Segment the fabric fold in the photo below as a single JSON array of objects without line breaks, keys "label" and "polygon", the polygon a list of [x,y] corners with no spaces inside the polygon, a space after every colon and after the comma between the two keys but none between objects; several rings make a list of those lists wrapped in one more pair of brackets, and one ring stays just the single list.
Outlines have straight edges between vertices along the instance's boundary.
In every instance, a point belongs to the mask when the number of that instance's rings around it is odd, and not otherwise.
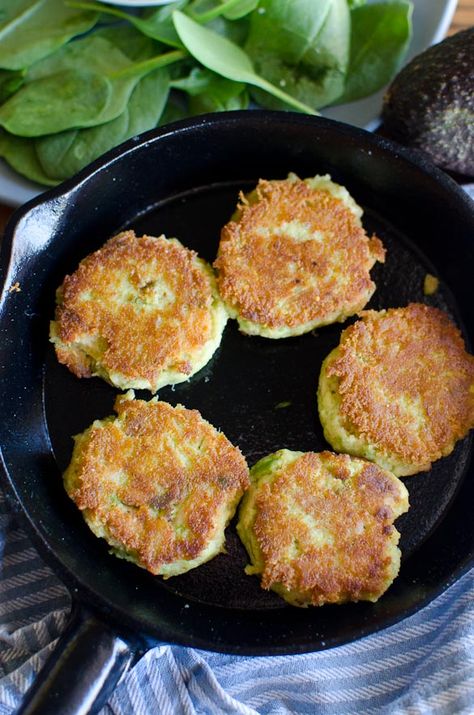
[{"label": "fabric fold", "polygon": [[[162,644],[148,651],[122,679],[101,715],[273,715],[433,715],[472,714],[474,710],[474,574],[472,570],[424,609],[391,628],[346,645],[323,652],[291,656],[257,657],[233,656]],[[40,557],[25,534],[8,511],[4,497],[0,495],[0,715],[12,715],[66,626],[71,604],[67,590]]]}]

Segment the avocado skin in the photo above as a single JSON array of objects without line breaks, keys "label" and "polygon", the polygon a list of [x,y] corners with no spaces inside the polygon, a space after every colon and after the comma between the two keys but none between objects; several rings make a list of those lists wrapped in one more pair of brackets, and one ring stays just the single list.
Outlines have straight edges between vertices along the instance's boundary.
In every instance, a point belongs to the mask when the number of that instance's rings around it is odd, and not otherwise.
[{"label": "avocado skin", "polygon": [[469,176],[474,176],[474,26],[448,38],[417,56],[398,74],[385,95],[382,114],[383,124],[383,133],[405,145],[419,149],[426,153],[434,163],[445,169]]}]

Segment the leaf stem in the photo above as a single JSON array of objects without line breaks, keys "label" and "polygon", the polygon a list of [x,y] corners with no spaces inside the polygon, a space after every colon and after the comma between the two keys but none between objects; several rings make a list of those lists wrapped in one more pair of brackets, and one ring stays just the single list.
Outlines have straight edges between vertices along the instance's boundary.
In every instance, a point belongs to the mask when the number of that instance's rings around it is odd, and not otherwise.
[{"label": "leaf stem", "polygon": [[175,50],[170,52],[139,62],[133,64],[129,67],[109,74],[108,77],[113,80],[143,75],[154,70],[176,62],[189,56],[187,52],[180,50]]},{"label": "leaf stem", "polygon": [[102,3],[94,2],[89,2],[86,0],[66,0],[65,4],[70,7],[87,10],[93,10],[97,12],[101,12],[115,16],[121,19],[129,20],[130,16],[125,12],[119,10],[107,5],[103,5]]},{"label": "leaf stem", "polygon": [[226,0],[226,1],[206,12],[200,13],[189,13],[194,20],[202,24],[209,22],[215,19],[220,16],[227,11],[233,8],[241,0]]},{"label": "leaf stem", "polygon": [[319,115],[319,113],[313,108],[306,104],[301,102],[291,95],[285,92],[263,78],[259,77],[258,85],[256,82],[254,84],[265,91],[269,92],[272,95],[280,99],[290,106],[304,113],[312,115]]}]

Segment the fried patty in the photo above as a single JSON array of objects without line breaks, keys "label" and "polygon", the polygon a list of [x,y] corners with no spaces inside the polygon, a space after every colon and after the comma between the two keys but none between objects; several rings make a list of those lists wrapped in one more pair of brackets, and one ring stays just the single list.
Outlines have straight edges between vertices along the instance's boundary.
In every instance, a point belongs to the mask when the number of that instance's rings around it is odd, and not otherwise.
[{"label": "fried patty", "polygon": [[199,412],[152,399],[148,402],[133,399],[133,390],[115,401],[117,416],[98,421],[76,437],[71,462],[64,475],[65,488],[82,513],[93,533],[109,542],[114,554],[165,578],[183,573],[214,557],[223,549],[225,527],[234,513],[243,492],[249,485],[248,468],[241,453],[224,435],[203,419]]},{"label": "fried patty", "polygon": [[148,236],[137,237],[133,231],[126,231],[109,240],[102,248],[83,259],[74,273],[67,276],[57,292],[56,320],[51,323],[50,337],[55,346],[57,358],[79,377],[99,376],[120,389],[138,388],[156,391],[165,385],[174,384],[187,380],[207,363],[219,345],[228,315],[218,295],[212,269],[193,252],[174,239]]},{"label": "fried patty", "polygon": [[319,413],[326,439],[335,450],[365,457],[400,477],[428,470],[432,462],[450,453],[456,444],[474,425],[474,357],[467,353],[460,332],[445,313],[433,307],[415,303],[403,308],[363,312],[362,318],[342,332],[339,346],[329,354],[322,366],[319,383],[318,398]]},{"label": "fried patty", "polygon": [[345,188],[331,181],[328,175],[301,180],[291,173],[286,180],[260,180],[255,190],[247,196],[241,195],[237,210],[232,219],[222,230],[217,260],[213,263],[218,272],[217,282],[218,288],[231,316],[237,318],[241,332],[272,338],[290,337],[310,331],[316,327],[344,320],[364,307],[376,289],[369,272],[376,261],[384,261],[385,251],[378,237],[368,238],[361,224],[362,209],[356,204]]},{"label": "fried patty", "polygon": [[388,588],[398,573],[400,564],[399,535],[392,522],[408,508],[408,493],[402,482],[390,473],[367,461],[345,455],[337,455],[330,452],[306,453],[281,450],[259,461],[251,470],[252,485],[243,498],[237,529],[251,560],[247,573],[260,575],[262,587],[276,592],[292,605],[299,606],[334,604],[361,600],[376,601]]}]

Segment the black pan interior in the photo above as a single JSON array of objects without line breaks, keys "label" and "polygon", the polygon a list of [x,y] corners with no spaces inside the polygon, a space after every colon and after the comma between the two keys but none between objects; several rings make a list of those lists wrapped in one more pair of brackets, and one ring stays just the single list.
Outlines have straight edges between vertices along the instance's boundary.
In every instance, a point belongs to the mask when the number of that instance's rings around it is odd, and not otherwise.
[{"label": "black pan interior", "polygon": [[[65,580],[110,617],[153,637],[235,652],[295,652],[327,647],[364,635],[408,614],[459,574],[472,556],[474,537],[465,494],[471,492],[470,438],[461,441],[450,456],[436,463],[430,472],[406,479],[412,509],[398,521],[404,562],[399,578],[380,602],[299,611],[259,588],[257,579],[245,576],[246,555],[231,523],[227,531],[227,553],[182,576],[165,581],[108,555],[106,545],[94,538],[63,491],[60,475],[71,457],[72,436],[98,418],[111,414],[117,390],[97,379],[79,380],[58,364],[47,340],[48,320],[54,312],[54,289],[83,256],[101,245],[108,236],[127,226],[149,234],[175,236],[210,262],[215,258],[221,228],[233,211],[239,190],[252,188],[259,176],[278,178],[293,170],[302,175],[330,172],[334,179],[346,185],[365,210],[364,226],[379,236],[387,247],[387,263],[375,267],[372,274],[378,288],[369,306],[378,309],[420,301],[445,309],[463,329],[468,343],[474,322],[464,283],[474,264],[468,238],[474,222],[467,203],[443,176],[396,156],[382,140],[331,122],[284,115],[256,113],[212,120],[197,129],[178,128],[171,135],[130,150],[127,161],[120,157],[64,195],[34,207],[19,220],[16,239],[24,251],[10,263],[9,285],[18,280],[22,289],[5,300],[2,326],[7,326],[5,358],[20,358],[6,388],[6,410],[15,408],[22,426],[9,419],[11,431],[3,436],[3,453],[13,486],[37,533]],[[321,361],[338,342],[343,325],[334,325],[297,338],[275,341],[240,335],[234,322],[228,323],[221,346],[207,367],[185,384],[160,390],[160,399],[197,409],[242,449],[250,464],[275,449],[318,450],[327,448],[318,419],[315,394]],[[422,291],[426,272],[441,277],[440,290],[428,298]],[[8,330],[8,315],[17,328],[14,341]],[[237,151],[243,140],[251,144],[243,151]],[[195,142],[204,133],[207,142]],[[149,392],[136,394],[149,400]],[[157,183],[154,195],[149,181]]]}]

